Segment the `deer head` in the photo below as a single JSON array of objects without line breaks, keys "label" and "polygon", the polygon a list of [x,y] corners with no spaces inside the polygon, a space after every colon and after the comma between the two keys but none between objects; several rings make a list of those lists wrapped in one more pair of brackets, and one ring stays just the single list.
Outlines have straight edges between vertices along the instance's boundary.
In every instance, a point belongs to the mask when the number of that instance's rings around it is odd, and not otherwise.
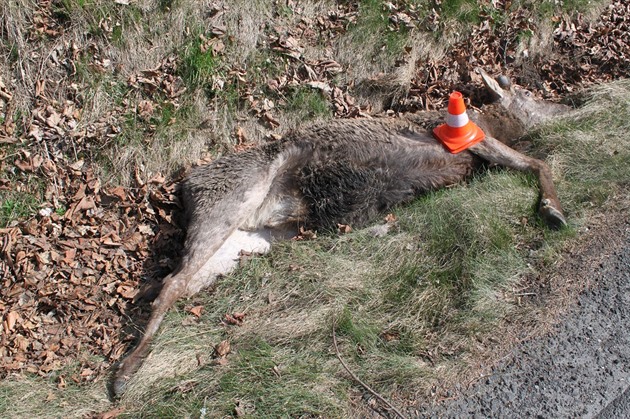
[{"label": "deer head", "polygon": [[476,70],[481,76],[484,83],[493,98],[510,114],[519,120],[524,126],[526,130],[566,113],[572,109],[568,106],[550,102],[537,98],[529,91],[523,88],[513,85],[506,76],[500,76],[497,81],[480,68]]}]

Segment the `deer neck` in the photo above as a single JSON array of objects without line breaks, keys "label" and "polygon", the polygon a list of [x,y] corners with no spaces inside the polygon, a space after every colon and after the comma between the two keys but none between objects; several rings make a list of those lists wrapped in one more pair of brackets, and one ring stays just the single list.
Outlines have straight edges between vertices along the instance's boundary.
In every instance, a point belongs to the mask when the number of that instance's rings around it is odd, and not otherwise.
[{"label": "deer neck", "polygon": [[526,133],[527,128],[522,121],[510,113],[505,108],[491,104],[484,106],[480,111],[474,110],[470,110],[469,115],[470,119],[478,125],[487,135],[495,138],[508,145],[512,144]]}]

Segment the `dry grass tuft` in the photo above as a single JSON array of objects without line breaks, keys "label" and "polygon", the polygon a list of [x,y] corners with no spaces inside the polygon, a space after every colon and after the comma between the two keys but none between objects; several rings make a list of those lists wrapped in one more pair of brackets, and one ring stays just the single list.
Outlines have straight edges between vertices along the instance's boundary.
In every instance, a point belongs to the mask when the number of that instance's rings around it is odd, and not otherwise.
[{"label": "dry grass tuft", "polygon": [[4,379],[0,388],[0,411],[2,416],[11,418],[24,417],[73,417],[77,418],[89,416],[110,409],[111,405],[104,380],[100,380],[89,385],[80,386],[76,385],[69,379],[61,384],[42,377],[30,377],[19,379]]}]

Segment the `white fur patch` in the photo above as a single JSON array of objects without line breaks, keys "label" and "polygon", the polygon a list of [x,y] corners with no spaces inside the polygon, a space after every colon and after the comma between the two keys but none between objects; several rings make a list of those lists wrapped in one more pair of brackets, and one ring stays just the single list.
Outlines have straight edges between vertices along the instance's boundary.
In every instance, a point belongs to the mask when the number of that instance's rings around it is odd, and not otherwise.
[{"label": "white fur patch", "polygon": [[241,250],[252,253],[267,253],[270,249],[273,235],[271,231],[267,229],[259,229],[261,230],[251,231],[238,230],[234,231],[216,252],[205,263],[199,272],[195,273],[195,279],[189,282],[187,290],[187,294],[191,296],[213,283],[218,276],[227,274],[233,270],[238,264]]},{"label": "white fur patch", "polygon": [[241,250],[252,253],[267,253],[271,247],[271,235],[270,231],[264,230],[249,231],[235,230],[208,261],[203,268],[209,267],[209,274],[219,275],[228,273],[237,265],[240,255]]}]

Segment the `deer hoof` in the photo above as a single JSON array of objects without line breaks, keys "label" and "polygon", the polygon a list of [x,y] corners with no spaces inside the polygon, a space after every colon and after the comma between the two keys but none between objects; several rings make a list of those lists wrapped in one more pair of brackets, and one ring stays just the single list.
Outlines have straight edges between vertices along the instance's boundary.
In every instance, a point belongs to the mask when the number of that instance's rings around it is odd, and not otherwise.
[{"label": "deer hoof", "polygon": [[557,230],[567,226],[567,223],[565,218],[561,211],[554,207],[552,202],[548,199],[542,199],[541,202],[539,212],[541,216],[549,228]]},{"label": "deer hoof", "polygon": [[128,376],[122,376],[116,375],[116,376],[111,384],[111,390],[113,394],[113,397],[118,398],[120,398],[126,390],[127,385],[129,378]]},{"label": "deer hoof", "polygon": [[[127,385],[134,371],[132,366],[130,371],[129,363],[130,363],[130,358],[128,358],[118,365],[113,377],[109,384],[110,396],[116,399],[120,398],[124,394],[127,389]],[[131,359],[133,362],[133,357]]]}]

